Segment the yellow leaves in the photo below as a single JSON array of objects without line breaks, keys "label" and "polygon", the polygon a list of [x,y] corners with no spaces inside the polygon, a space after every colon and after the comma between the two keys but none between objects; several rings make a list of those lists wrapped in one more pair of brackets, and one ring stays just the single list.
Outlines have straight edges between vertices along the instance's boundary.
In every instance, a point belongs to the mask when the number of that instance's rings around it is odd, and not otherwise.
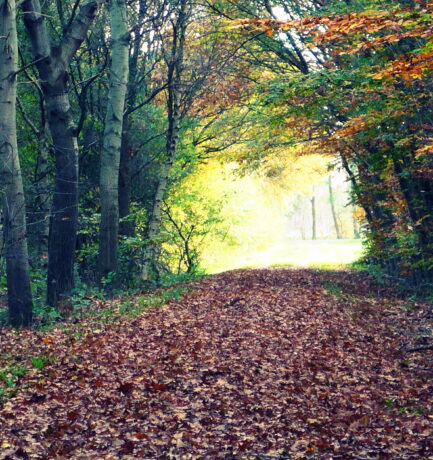
[{"label": "yellow leaves", "polygon": [[430,215],[425,215],[423,216],[415,222],[415,225],[421,225],[424,220],[431,217]]},{"label": "yellow leaves", "polygon": [[360,17],[375,18],[381,18],[388,17],[389,13],[387,11],[371,9],[368,9],[358,14]]},{"label": "yellow leaves", "polygon": [[429,139],[425,145],[416,150],[416,157],[418,158],[424,155],[430,154],[433,153],[433,139]]}]

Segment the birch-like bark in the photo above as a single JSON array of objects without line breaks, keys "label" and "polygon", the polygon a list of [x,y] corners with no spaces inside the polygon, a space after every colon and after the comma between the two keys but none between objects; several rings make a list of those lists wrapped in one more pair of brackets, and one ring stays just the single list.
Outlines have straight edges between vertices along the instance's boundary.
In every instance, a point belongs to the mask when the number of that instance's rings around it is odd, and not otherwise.
[{"label": "birch-like bark", "polygon": [[108,101],[105,122],[103,148],[101,158],[100,181],[101,207],[101,214],[99,256],[99,271],[101,278],[111,272],[117,271],[117,256],[119,225],[119,191],[118,184],[123,118],[128,81],[129,65],[129,34],[127,24],[127,14],[125,0],[109,0],[109,10],[111,29],[111,62]]},{"label": "birch-like bark", "polygon": [[168,128],[166,140],[166,160],[161,171],[147,230],[147,243],[144,249],[144,253],[142,271],[141,277],[143,281],[147,281],[151,278],[154,271],[154,264],[156,256],[156,245],[155,238],[159,234],[162,215],[162,206],[165,193],[168,187],[170,173],[176,156],[179,138],[180,125],[182,113],[180,101],[181,95],[182,76],[184,63],[184,50],[186,30],[188,16],[187,11],[187,6],[188,0],[181,0],[177,21],[173,26],[173,41],[168,66],[168,100],[167,104],[168,114]]},{"label": "birch-like bark", "polygon": [[35,59],[47,108],[48,119],[55,155],[55,186],[50,224],[48,255],[47,304],[56,306],[62,298],[70,293],[74,286],[73,268],[75,252],[78,214],[78,146],[68,93],[68,68],[72,59],[86,37],[97,12],[99,0],[90,0],[82,5],[77,16],[64,33],[62,40],[58,46],[52,46],[45,21],[47,17],[41,13],[40,0],[24,0],[22,4],[24,20]]},{"label": "birch-like bark", "polygon": [[18,49],[16,23],[16,5],[15,0],[0,0],[0,177],[1,191],[3,195],[4,223],[4,239],[6,259],[9,317],[11,324],[16,327],[25,327],[31,325],[32,315],[32,297],[30,284],[26,229],[25,203],[20,165],[18,154],[16,124],[16,78]]}]

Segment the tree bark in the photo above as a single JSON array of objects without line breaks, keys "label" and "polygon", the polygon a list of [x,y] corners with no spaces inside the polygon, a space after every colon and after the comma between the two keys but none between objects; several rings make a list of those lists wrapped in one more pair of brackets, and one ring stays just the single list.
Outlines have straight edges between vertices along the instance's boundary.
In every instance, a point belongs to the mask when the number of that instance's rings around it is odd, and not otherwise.
[{"label": "tree bark", "polygon": [[329,197],[332,215],[337,239],[341,239],[341,233],[339,225],[336,211],[335,206],[335,201],[332,184],[332,180],[330,174],[328,180]]},{"label": "tree bark", "polygon": [[[129,124],[130,126],[128,115],[124,115],[123,128],[122,143],[120,155],[119,176],[118,180],[119,206],[119,215],[120,219],[128,218],[126,217],[129,216],[131,207],[132,185],[132,151],[129,136]],[[133,222],[125,219],[119,223],[119,234],[127,236],[133,236],[134,232],[134,227]]]},{"label": "tree bark", "polygon": [[317,239],[316,224],[316,210],[315,201],[315,197],[313,194],[313,198],[312,196],[311,201],[312,221],[312,240],[316,240]]},{"label": "tree bark", "polygon": [[123,119],[128,80],[129,66],[129,36],[127,24],[126,0],[110,0],[109,7],[111,30],[112,50],[108,102],[105,123],[103,148],[101,158],[100,182],[101,204],[100,244],[99,249],[99,272],[102,277],[117,270],[117,255],[119,224],[119,190],[118,185]]},{"label": "tree bark", "polygon": [[90,0],[82,5],[77,16],[65,31],[59,46],[52,46],[39,0],[24,0],[22,7],[24,13],[24,21],[29,37],[36,63],[46,104],[48,119],[55,155],[55,187],[50,221],[48,274],[47,285],[47,304],[56,306],[62,298],[70,293],[74,286],[73,270],[76,241],[78,210],[78,146],[68,93],[68,68],[72,59],[84,40],[97,12],[99,0]]},{"label": "tree bark", "polygon": [[0,0],[0,168],[4,215],[4,237],[6,260],[9,318],[12,325],[16,327],[26,327],[30,325],[32,320],[32,298],[30,282],[26,230],[25,203],[18,151],[16,125],[16,81],[18,49],[16,23],[16,5],[15,0]]},{"label": "tree bark", "polygon": [[162,214],[162,207],[164,195],[167,189],[169,181],[169,176],[176,157],[182,113],[180,100],[183,68],[184,50],[187,21],[187,6],[188,0],[181,0],[176,24],[173,25],[173,41],[171,51],[171,55],[168,62],[168,77],[167,81],[168,99],[167,103],[168,115],[168,127],[166,141],[166,160],[161,171],[147,230],[147,243],[144,249],[143,265],[142,270],[142,280],[147,281],[152,277],[156,255],[156,245],[155,238],[159,233]]}]

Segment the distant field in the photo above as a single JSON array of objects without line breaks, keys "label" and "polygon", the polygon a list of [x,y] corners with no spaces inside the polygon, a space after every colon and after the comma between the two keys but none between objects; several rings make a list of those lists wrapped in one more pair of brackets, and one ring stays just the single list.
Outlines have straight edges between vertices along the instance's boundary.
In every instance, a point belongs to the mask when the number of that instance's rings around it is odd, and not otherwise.
[{"label": "distant field", "polygon": [[318,267],[335,268],[342,267],[355,261],[362,255],[362,244],[360,240],[288,240],[287,242],[281,243],[268,249],[262,250],[243,248],[234,248],[233,251],[210,255],[203,261],[203,265],[208,273],[217,273],[228,270],[240,268],[257,268],[262,267],[287,265],[303,267]]}]

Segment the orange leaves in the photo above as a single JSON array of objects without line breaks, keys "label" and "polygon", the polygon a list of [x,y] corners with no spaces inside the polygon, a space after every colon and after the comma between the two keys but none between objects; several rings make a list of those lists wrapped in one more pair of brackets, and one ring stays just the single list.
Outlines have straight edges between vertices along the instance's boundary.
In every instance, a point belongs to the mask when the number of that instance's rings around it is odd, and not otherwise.
[{"label": "orange leaves", "polygon": [[433,138],[430,139],[426,141],[422,147],[418,148],[416,152],[416,156],[418,157],[429,154],[433,154]]},{"label": "orange leaves", "polygon": [[393,80],[397,78],[403,79],[406,83],[410,84],[415,80],[419,80],[428,75],[429,72],[433,70],[433,49],[431,52],[402,57],[394,61],[382,70],[374,74],[373,78],[378,79],[389,79]]},{"label": "orange leaves", "polygon": [[349,54],[364,53],[370,50],[386,49],[391,52],[390,45],[396,44],[407,39],[414,39],[427,42],[427,50],[423,52],[413,52],[403,56],[391,56],[391,63],[375,74],[374,79],[401,79],[410,85],[415,80],[420,80],[433,70],[433,2],[429,1],[423,9],[396,9],[388,11],[374,10],[369,10],[359,13],[351,13],[347,15],[340,15],[316,17],[309,17],[298,20],[285,21],[252,19],[237,21],[235,27],[251,27],[263,31],[266,35],[271,36],[277,31],[292,30],[296,33],[311,36],[313,40],[311,47],[318,46],[332,46],[336,54]]}]

